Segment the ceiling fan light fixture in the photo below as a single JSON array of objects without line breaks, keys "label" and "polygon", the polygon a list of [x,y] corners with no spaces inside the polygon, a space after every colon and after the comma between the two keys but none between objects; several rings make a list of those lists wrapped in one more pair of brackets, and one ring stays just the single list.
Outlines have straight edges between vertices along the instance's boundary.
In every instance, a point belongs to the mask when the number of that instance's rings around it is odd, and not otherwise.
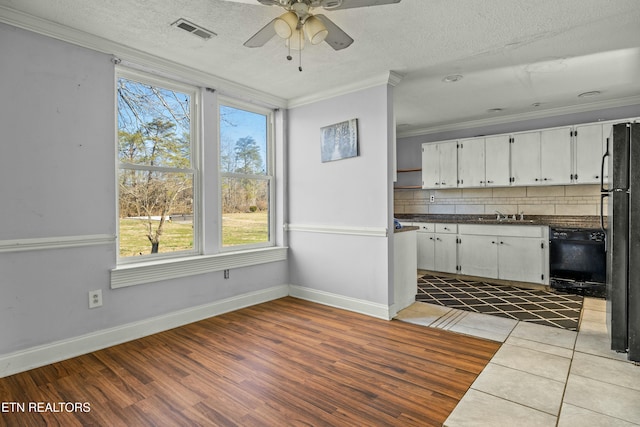
[{"label": "ceiling fan light fixture", "polygon": [[293,50],[300,50],[304,49],[305,41],[304,33],[300,30],[296,29],[288,39],[286,39],[285,44],[287,47]]},{"label": "ceiling fan light fixture", "polygon": [[312,45],[316,45],[324,41],[328,34],[328,30],[324,24],[321,20],[314,16],[310,16],[304,23],[304,29],[307,36]]},{"label": "ceiling fan light fixture", "polygon": [[296,30],[298,23],[298,17],[293,11],[288,11],[276,19],[274,23],[274,27],[277,35],[282,38],[289,39],[293,34]]}]

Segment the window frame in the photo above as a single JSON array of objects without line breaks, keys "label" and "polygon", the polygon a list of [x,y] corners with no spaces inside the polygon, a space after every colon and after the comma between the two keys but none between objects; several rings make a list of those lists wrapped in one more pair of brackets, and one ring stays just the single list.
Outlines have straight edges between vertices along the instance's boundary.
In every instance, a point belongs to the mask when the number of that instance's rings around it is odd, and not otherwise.
[{"label": "window frame", "polygon": [[[116,241],[117,265],[126,265],[142,263],[160,260],[169,260],[202,254],[202,211],[201,162],[201,143],[200,118],[202,114],[201,107],[202,103],[200,99],[202,91],[200,87],[128,68],[116,67],[114,92],[115,106],[116,151],[115,155],[116,171],[115,175],[116,185],[116,218],[118,231]],[[119,178],[121,170],[149,171],[164,173],[192,173],[193,181],[193,246],[190,250],[185,250],[136,256],[120,256],[120,202]],[[178,168],[122,163],[119,158],[119,139],[118,96],[117,87],[120,78],[151,86],[183,93],[190,96],[189,144],[190,152],[190,168]]]},{"label": "window frame", "polygon": [[[218,174],[218,217],[219,221],[218,234],[218,248],[221,253],[235,252],[272,247],[276,247],[275,222],[276,193],[275,166],[275,111],[271,109],[240,101],[229,96],[218,96],[216,108],[218,113],[216,117],[218,129],[217,136],[218,164],[216,165]],[[225,246],[223,244],[223,202],[222,187],[224,178],[254,179],[266,181],[268,186],[268,238],[266,242]],[[222,171],[221,140],[221,107],[229,107],[266,116],[266,169],[264,174],[245,174]]]},{"label": "window frame", "polygon": [[[245,268],[288,260],[288,246],[278,246],[279,238],[276,234],[276,222],[281,214],[276,197],[278,193],[276,175],[278,120],[277,110],[247,102],[241,102],[229,95],[221,96],[219,92],[192,81],[186,81],[175,75],[157,75],[145,68],[137,68],[136,64],[115,66],[114,88],[115,90],[119,76],[163,86],[168,84],[183,91],[194,89],[191,123],[193,130],[191,141],[192,167],[196,170],[194,178],[194,252],[177,252],[139,257],[119,257],[119,240],[115,242],[115,263],[110,272],[110,288],[114,289],[147,284],[233,269]],[[267,153],[270,182],[269,195],[269,242],[257,245],[239,245],[222,248],[221,203],[221,186],[219,114],[220,104],[268,115]],[[114,183],[116,187],[114,203],[116,227],[119,227],[119,194],[117,190],[119,170],[118,145],[117,91],[114,90],[114,124],[116,135],[114,142]]]}]

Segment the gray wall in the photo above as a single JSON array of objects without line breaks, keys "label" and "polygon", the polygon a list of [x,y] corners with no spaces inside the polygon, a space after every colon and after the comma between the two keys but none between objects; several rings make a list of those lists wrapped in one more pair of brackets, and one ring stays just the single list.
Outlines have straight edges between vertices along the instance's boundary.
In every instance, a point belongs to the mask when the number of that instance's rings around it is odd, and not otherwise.
[{"label": "gray wall", "polygon": [[[289,232],[290,258],[290,284],[382,304],[391,303],[389,286],[392,269],[388,260],[393,259],[389,237],[358,235],[348,230],[366,227],[391,229],[392,192],[390,174],[392,163],[391,139],[389,138],[391,110],[388,103],[392,93],[387,84],[293,109],[289,111],[289,148],[288,152],[289,194],[289,222],[293,225],[308,225],[328,230],[335,226],[347,228],[347,234],[305,232],[299,231]],[[354,118],[358,118],[360,153],[358,157],[323,163],[320,156],[320,128]]]},{"label": "gray wall", "polygon": [[[114,66],[108,56],[0,23],[0,127],[2,134],[0,145],[0,241],[109,234],[116,235]],[[116,242],[95,246],[0,253],[0,355],[11,353],[95,332],[287,283],[287,262],[280,262],[235,270],[227,281],[218,272],[112,290],[109,284],[110,271],[116,264]],[[96,309],[88,309],[88,291],[102,289],[104,306]],[[215,150],[215,137],[204,142]]]}]

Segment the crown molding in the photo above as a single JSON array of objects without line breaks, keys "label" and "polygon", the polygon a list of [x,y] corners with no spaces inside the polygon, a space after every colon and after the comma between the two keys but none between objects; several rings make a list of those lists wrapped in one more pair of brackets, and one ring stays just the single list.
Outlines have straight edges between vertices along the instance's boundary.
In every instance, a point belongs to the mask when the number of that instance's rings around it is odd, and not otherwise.
[{"label": "crown molding", "polygon": [[634,96],[617,99],[601,101],[576,105],[553,108],[523,113],[462,122],[428,127],[406,131],[398,131],[397,137],[400,138],[412,137],[444,132],[477,128],[494,125],[545,118],[562,115],[588,112],[606,109],[636,105],[640,105],[640,96]]},{"label": "crown molding", "polygon": [[345,85],[336,87],[329,90],[320,92],[313,94],[290,99],[288,103],[288,108],[293,108],[302,106],[348,94],[378,86],[387,85],[396,86],[402,80],[403,76],[396,72],[390,71],[373,77]]},{"label": "crown molding", "polygon": [[0,5],[0,21],[7,24],[102,53],[114,55],[119,59],[138,66],[170,75],[178,75],[205,87],[212,87],[227,95],[274,108],[286,108],[288,102],[284,99],[213,75],[115,42],[98,36],[75,29]]}]

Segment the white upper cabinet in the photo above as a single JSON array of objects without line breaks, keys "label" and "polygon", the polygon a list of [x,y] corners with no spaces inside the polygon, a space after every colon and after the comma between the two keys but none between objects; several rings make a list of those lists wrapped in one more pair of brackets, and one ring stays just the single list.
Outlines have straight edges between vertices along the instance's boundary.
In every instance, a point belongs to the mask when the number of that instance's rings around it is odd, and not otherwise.
[{"label": "white upper cabinet", "polygon": [[540,178],[543,184],[552,185],[561,185],[570,184],[572,176],[571,162],[572,144],[572,127],[560,127],[562,128],[549,129],[541,131],[541,174]]},{"label": "white upper cabinet", "polygon": [[499,135],[490,137],[475,138],[459,141],[458,154],[458,187],[462,188],[477,187],[509,186],[510,154],[509,135]]},{"label": "white upper cabinet", "polygon": [[562,185],[571,183],[571,152],[571,143],[572,127],[564,127],[531,132],[516,133],[512,137],[511,157],[512,161],[512,185],[522,186],[527,185]]},{"label": "white upper cabinet", "polygon": [[[573,182],[581,184],[598,184],[601,182],[602,168],[602,157],[607,149],[607,138],[610,137],[613,124],[620,121],[615,121],[611,122],[605,122],[588,124],[576,126],[574,131],[575,147],[575,164]],[[604,162],[604,180],[606,183],[608,176],[608,162]],[[611,143],[608,148],[611,150]]]},{"label": "white upper cabinet", "polygon": [[533,185],[540,185],[540,132],[527,132],[512,135],[511,156],[512,185],[520,186]]},{"label": "white upper cabinet", "polygon": [[485,163],[486,167],[485,174],[485,185],[488,187],[508,186],[510,175],[510,139],[509,135],[498,135],[485,138]]},{"label": "white upper cabinet", "polygon": [[485,143],[484,138],[476,138],[474,139],[463,140],[459,142],[458,153],[458,187],[462,188],[469,187],[480,187],[485,186],[486,182],[485,173]]},{"label": "white upper cabinet", "polygon": [[[531,131],[422,144],[422,188],[429,189],[495,187],[585,184],[600,184],[602,155],[607,151],[607,139],[610,135],[613,124],[631,121],[640,119],[621,119],[613,121],[592,123]],[[608,178],[608,165],[605,163],[604,180]]]},{"label": "white upper cabinet", "polygon": [[457,188],[457,141],[445,141],[447,142],[429,143],[422,144],[422,174],[423,178],[422,189],[432,189],[453,188]]},{"label": "white upper cabinet", "polygon": [[440,188],[440,166],[438,144],[424,143],[426,144],[422,144],[422,188],[426,189],[431,188]]}]

